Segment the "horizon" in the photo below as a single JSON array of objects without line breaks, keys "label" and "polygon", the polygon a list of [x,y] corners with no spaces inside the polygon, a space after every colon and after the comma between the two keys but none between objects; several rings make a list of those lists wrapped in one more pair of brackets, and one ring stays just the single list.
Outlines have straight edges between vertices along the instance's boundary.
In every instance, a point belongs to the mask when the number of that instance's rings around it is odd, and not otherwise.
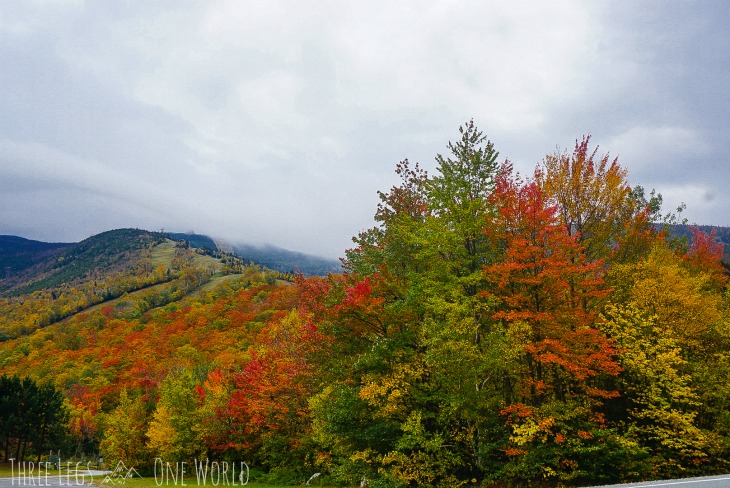
[{"label": "horizon", "polygon": [[[16,237],[32,241],[50,244],[65,244],[72,245],[77,244],[87,239],[103,233],[118,230],[130,229],[153,233],[202,236],[211,239],[218,245],[219,243],[233,247],[238,246],[250,246],[262,250],[271,249],[285,251],[326,260],[337,261],[342,258],[309,253],[293,248],[286,248],[270,243],[266,243],[247,241],[232,242],[219,237],[193,231],[172,231],[164,229],[156,230],[147,229],[136,227],[124,227],[122,228],[110,229],[94,234],[87,236],[79,241],[48,241],[29,238],[24,236],[7,234],[0,234],[0,237]],[[713,229],[730,229],[730,226],[725,225],[684,223],[666,224],[667,225],[685,226],[689,228],[697,227],[698,228],[709,227]],[[662,223],[654,222],[653,225],[665,225]]]},{"label": "horizon", "polygon": [[253,247],[259,250],[277,250],[326,260],[330,260],[334,262],[338,261],[338,257],[333,257],[307,253],[296,249],[286,248],[275,245],[271,243],[265,243],[246,241],[233,242],[214,236],[193,231],[180,232],[180,231],[172,231],[163,229],[157,230],[146,229],[137,227],[124,227],[122,228],[108,229],[104,231],[87,236],[80,240],[74,241],[40,240],[31,238],[25,236],[10,234],[0,234],[0,237],[13,237],[23,239],[28,241],[46,244],[74,245],[104,233],[119,230],[136,230],[158,234],[177,235],[186,235],[206,237],[214,241],[217,245],[221,244],[234,247],[241,246],[248,246]]}]

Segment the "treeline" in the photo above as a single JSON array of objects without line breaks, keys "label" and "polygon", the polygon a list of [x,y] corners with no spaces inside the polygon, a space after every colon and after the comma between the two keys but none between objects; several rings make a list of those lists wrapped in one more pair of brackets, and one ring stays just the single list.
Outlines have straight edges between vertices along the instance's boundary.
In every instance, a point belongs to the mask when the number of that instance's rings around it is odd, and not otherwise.
[{"label": "treeline", "polygon": [[0,447],[5,461],[12,459],[21,462],[29,456],[36,456],[39,461],[41,454],[52,448],[58,449],[67,442],[69,416],[64,401],[64,395],[52,386],[39,386],[32,379],[3,375],[0,379]]},{"label": "treeline", "polygon": [[549,154],[528,178],[517,174],[471,122],[466,124],[446,156],[439,155],[433,176],[406,160],[395,167],[401,183],[380,194],[375,226],[360,233],[344,259],[344,273],[281,284],[275,275],[253,268],[178,302],[130,315],[135,298],[4,343],[0,358],[3,369],[52,381],[66,392],[76,444],[132,466],[152,465],[155,456],[171,462],[205,458],[248,462],[257,477],[302,484],[316,471],[324,483],[341,486],[583,485],[707,474],[730,470],[730,293],[720,245],[709,235],[696,231],[690,243],[673,238],[656,223],[676,223],[677,216],[662,214],[660,196],[629,185],[626,170],[583,138],[571,152]]}]

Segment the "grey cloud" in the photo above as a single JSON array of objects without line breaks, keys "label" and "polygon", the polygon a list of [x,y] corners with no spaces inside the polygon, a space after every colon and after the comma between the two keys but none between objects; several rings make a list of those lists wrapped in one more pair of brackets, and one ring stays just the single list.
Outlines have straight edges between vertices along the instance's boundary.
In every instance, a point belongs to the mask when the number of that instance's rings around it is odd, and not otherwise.
[{"label": "grey cloud", "polygon": [[727,225],[728,179],[723,148],[728,146],[729,66],[724,51],[730,37],[722,22],[728,9],[723,2],[582,2],[566,0],[538,6],[533,2],[467,2],[456,9],[450,2],[374,2],[362,4],[216,1],[212,2],[59,2],[50,7],[2,4],[0,14],[0,119],[0,231],[64,241],[119,225],[190,230],[225,238],[264,242],[330,256],[341,255],[353,234],[371,225],[378,191],[394,184],[393,164],[406,157],[433,171],[435,153],[442,152],[460,124],[473,117],[502,153],[526,173],[557,146],[569,149],[585,133],[628,167],[633,182],[662,191],[671,205],[685,198],[690,219]]}]

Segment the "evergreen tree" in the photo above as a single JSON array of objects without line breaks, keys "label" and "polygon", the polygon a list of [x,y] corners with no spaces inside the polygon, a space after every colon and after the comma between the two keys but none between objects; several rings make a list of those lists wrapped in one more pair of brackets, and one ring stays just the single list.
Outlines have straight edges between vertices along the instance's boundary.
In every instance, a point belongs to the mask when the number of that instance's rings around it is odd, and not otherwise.
[{"label": "evergreen tree", "polygon": [[4,449],[4,459],[14,458],[18,461],[23,461],[29,453],[35,453],[38,457],[49,448],[59,448],[66,442],[68,433],[68,416],[63,394],[52,386],[39,386],[30,378],[10,377],[4,374],[0,379],[0,442]]}]

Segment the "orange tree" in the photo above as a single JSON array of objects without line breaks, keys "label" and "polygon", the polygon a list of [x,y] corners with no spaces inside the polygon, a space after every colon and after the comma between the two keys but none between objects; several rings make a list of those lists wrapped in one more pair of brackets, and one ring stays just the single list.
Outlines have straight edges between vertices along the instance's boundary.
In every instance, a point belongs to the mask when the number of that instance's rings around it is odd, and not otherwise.
[{"label": "orange tree", "polygon": [[504,377],[503,413],[510,432],[509,441],[505,451],[510,458],[504,470],[507,477],[521,479],[558,479],[570,482],[611,479],[622,452],[620,441],[605,423],[602,408],[604,400],[618,395],[617,391],[606,387],[606,380],[619,375],[615,346],[598,327],[597,307],[607,292],[602,279],[603,262],[590,260],[586,255],[586,245],[561,221],[558,210],[535,180],[524,182],[513,174],[510,166],[505,164],[491,199],[498,211],[485,230],[494,246],[504,250],[500,260],[483,268],[489,285],[482,294],[498,303],[492,314],[509,337],[510,369]]}]

